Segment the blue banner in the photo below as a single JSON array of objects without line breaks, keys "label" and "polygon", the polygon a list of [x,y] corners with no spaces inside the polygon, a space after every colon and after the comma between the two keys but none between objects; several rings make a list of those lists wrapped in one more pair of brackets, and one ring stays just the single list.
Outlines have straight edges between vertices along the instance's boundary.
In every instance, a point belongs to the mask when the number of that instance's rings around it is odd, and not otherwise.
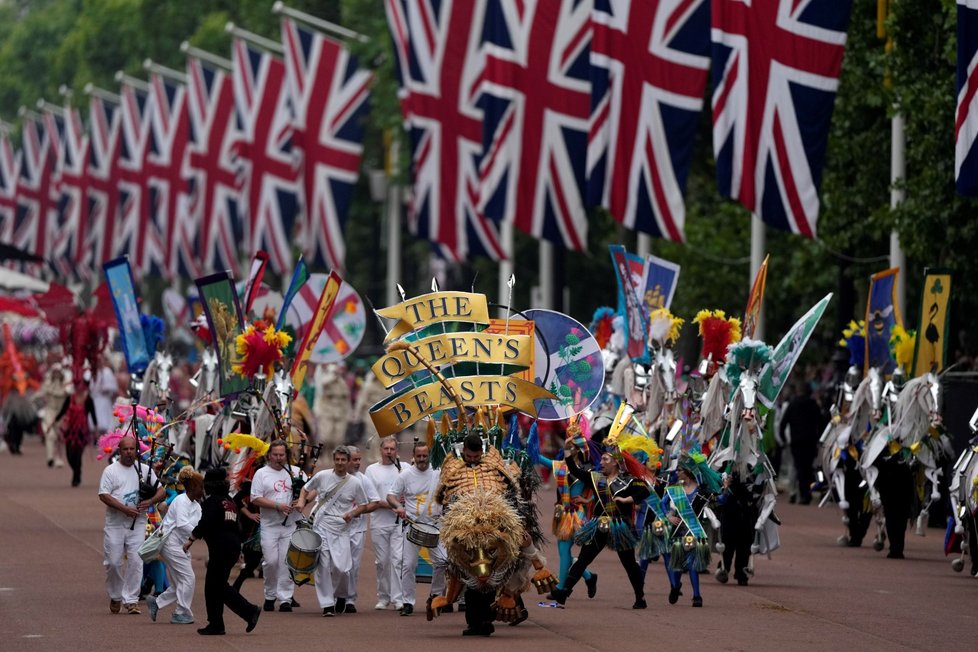
[{"label": "blue banner", "polygon": [[618,313],[624,316],[624,326],[627,355],[634,361],[648,363],[650,359],[646,343],[649,313],[643,300],[645,276],[645,261],[639,256],[628,253],[622,245],[610,245],[609,249],[618,281]]},{"label": "blue banner", "polygon": [[127,256],[104,262],[103,268],[119,327],[122,346],[129,373],[140,373],[146,370],[150,360],[150,356],[143,332],[133,278]]},{"label": "blue banner", "polygon": [[869,367],[877,367],[883,375],[892,373],[896,365],[891,355],[889,343],[891,332],[894,326],[902,323],[895,296],[899,268],[892,268],[871,276],[866,318],[866,352],[864,373],[868,373]]},{"label": "blue banner", "polygon": [[647,269],[643,291],[643,295],[646,308],[649,313],[659,308],[669,309],[677,286],[680,269],[679,265],[654,256],[648,256]]}]

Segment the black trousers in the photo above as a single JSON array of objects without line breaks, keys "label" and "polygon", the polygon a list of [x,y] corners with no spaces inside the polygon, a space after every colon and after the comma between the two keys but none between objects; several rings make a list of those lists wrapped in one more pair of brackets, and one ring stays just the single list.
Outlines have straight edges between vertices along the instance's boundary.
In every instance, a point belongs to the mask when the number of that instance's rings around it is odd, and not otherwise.
[{"label": "black trousers", "polygon": [[68,444],[65,450],[67,460],[72,471],[72,486],[77,486],[81,481],[81,471],[84,446],[73,445]]},{"label": "black trousers", "polygon": [[209,557],[205,579],[204,593],[209,628],[224,631],[223,611],[225,606],[242,619],[246,621],[252,616],[256,608],[228,583],[229,576],[240,555],[240,544],[230,544],[221,542],[216,545],[207,544]]},{"label": "black trousers", "polygon": [[[572,565],[563,584],[564,590],[571,591],[582,576],[584,572],[608,543],[608,534],[597,532],[591,542],[582,546],[579,552],[577,561]],[[642,572],[635,558],[634,548],[616,551],[622,566],[625,570],[635,595],[636,600],[644,598],[644,581]]]},{"label": "black trousers", "polygon": [[864,538],[872,521],[872,513],[865,510],[864,506],[867,489],[861,485],[863,478],[855,463],[847,459],[845,470],[845,499],[849,504],[846,514],[848,518],[848,528],[849,546],[856,547],[861,545]]},{"label": "black trousers", "polygon": [[814,472],[813,465],[817,452],[817,448],[812,445],[801,444],[799,445],[792,445],[791,450],[797,478],[799,503],[806,504],[811,503],[811,488],[814,481]]},{"label": "black trousers", "polygon": [[884,513],[887,537],[889,538],[889,549],[891,554],[902,554],[904,550],[906,532],[910,518],[914,496],[914,482],[912,470],[909,465],[898,461],[892,457],[879,463],[879,476],[877,482]]},{"label": "black trousers", "polygon": [[262,560],[262,554],[261,550],[252,550],[246,547],[242,547],[242,555],[244,559],[245,565],[232,585],[235,590],[240,590],[246,578],[255,577],[255,571],[261,566]]},{"label": "black trousers", "polygon": [[468,588],[466,588],[464,595],[466,608],[465,613],[466,622],[469,628],[476,629],[482,629],[490,626],[495,618],[495,614],[492,606],[495,596],[494,592],[484,592]]},{"label": "black trousers", "polygon": [[746,569],[750,559],[751,549],[754,539],[754,524],[757,518],[757,510],[753,508],[745,508],[739,505],[729,504],[722,506],[721,515],[721,532],[724,545],[723,559],[724,567],[729,573],[732,569],[736,580],[747,580]]}]

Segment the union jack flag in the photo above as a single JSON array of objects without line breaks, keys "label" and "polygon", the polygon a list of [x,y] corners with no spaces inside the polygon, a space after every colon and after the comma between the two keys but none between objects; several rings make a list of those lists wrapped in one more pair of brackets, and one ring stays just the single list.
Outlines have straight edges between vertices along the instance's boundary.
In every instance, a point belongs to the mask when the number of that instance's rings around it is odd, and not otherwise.
[{"label": "union jack flag", "polygon": [[0,123],[0,241],[7,243],[11,242],[13,238],[13,229],[17,206],[16,198],[17,182],[20,172],[20,154],[14,148],[10,141],[9,133],[4,123]]},{"label": "union jack flag", "polygon": [[122,112],[119,105],[102,97],[92,95],[90,101],[90,155],[88,168],[89,222],[82,258],[78,261],[83,268],[98,269],[102,263],[111,259],[115,256],[114,240],[121,209],[121,171],[122,141],[121,124]]},{"label": "union jack flag", "polygon": [[499,242],[498,228],[480,211],[478,166],[482,156],[482,110],[477,104],[477,83],[483,60],[478,50],[478,39],[484,13],[483,2],[464,2],[446,3],[433,0],[386,0],[388,24],[393,40],[401,103],[411,151],[413,192],[410,197],[409,214],[412,230],[418,236],[438,244],[438,249],[444,257],[455,260],[482,255],[498,261],[508,256]]},{"label": "union jack flag", "polygon": [[209,272],[229,269],[234,277],[239,274],[238,245],[242,236],[241,212],[236,171],[232,163],[232,148],[235,137],[233,84],[230,76],[195,57],[190,57],[187,62],[188,96],[191,130],[191,144],[189,150],[189,173],[193,180],[193,198],[191,203],[192,223],[197,225],[197,249],[201,272]]},{"label": "union jack flag", "polygon": [[489,218],[511,221],[523,232],[561,244],[572,250],[584,250],[587,245],[587,223],[584,205],[584,194],[589,110],[591,89],[589,55],[592,3],[588,0],[488,0],[482,43],[487,56],[481,86],[485,113],[484,136],[485,155],[480,166],[480,206]]},{"label": "union jack flag", "polygon": [[285,88],[285,67],[282,60],[250,46],[239,38],[233,43],[234,93],[238,119],[242,127],[235,149],[243,178],[247,209],[248,251],[264,250],[269,252],[271,267],[278,273],[287,273],[292,267],[292,244],[298,210],[298,174],[293,162],[291,143],[292,111]]},{"label": "union jack flag", "polygon": [[121,102],[121,130],[122,140],[118,170],[122,204],[116,225],[112,257],[128,254],[134,274],[150,270],[154,261],[158,264],[162,258],[162,243],[157,229],[149,223],[151,212],[150,188],[145,170],[145,163],[148,156],[151,130],[150,116],[151,110],[145,93],[128,83],[123,83],[120,90]]},{"label": "union jack flag", "polygon": [[828,134],[828,127],[838,84],[852,2],[848,0],[772,0],[748,3],[741,0],[712,0],[713,71],[713,137],[720,193],[738,201],[770,225],[814,239],[819,208],[818,189]]},{"label": "union jack flag", "polygon": [[59,149],[56,175],[60,194],[61,217],[59,226],[52,234],[52,261],[62,276],[73,275],[87,279],[95,272],[93,267],[83,267],[78,264],[85,256],[86,234],[89,225],[88,178],[89,139],[77,110],[67,107],[62,117],[64,129]]},{"label": "union jack flag", "polygon": [[59,195],[55,177],[56,149],[60,136],[59,129],[64,125],[59,125],[57,120],[45,120],[46,125],[28,114],[23,120],[21,168],[17,186],[17,211],[15,216],[13,232],[13,245],[47,259],[50,252],[50,237],[58,222]]},{"label": "union jack flag", "polygon": [[593,32],[590,57],[592,90],[587,162],[589,204],[606,206],[615,219],[630,228],[674,241],[684,241],[685,208],[683,199],[693,148],[693,142],[709,71],[710,31],[709,3],[705,0],[597,0],[592,16]]},{"label": "union jack flag", "polygon": [[150,91],[149,95],[151,123],[150,142],[144,168],[148,178],[153,197],[152,218],[146,221],[147,230],[152,232],[152,239],[160,238],[162,249],[153,250],[151,255],[160,257],[163,271],[171,278],[181,273],[185,276],[197,276],[197,262],[194,249],[196,229],[190,218],[189,203],[190,188],[185,169],[190,133],[190,121],[187,100],[187,90],[184,85],[155,73],[150,76]]},{"label": "union jack flag", "polygon": [[978,0],[957,0],[957,98],[955,128],[955,175],[957,191],[963,196],[978,196],[978,152],[974,146],[978,131],[978,58]]},{"label": "union jack flag", "polygon": [[359,68],[357,61],[340,43],[299,25],[291,19],[283,19],[282,30],[289,93],[295,112],[293,142],[300,165],[302,185],[301,201],[305,214],[305,255],[312,261],[340,271],[344,266],[345,247],[343,230],[355,183],[358,178],[363,146],[363,120],[366,113],[373,75]]}]

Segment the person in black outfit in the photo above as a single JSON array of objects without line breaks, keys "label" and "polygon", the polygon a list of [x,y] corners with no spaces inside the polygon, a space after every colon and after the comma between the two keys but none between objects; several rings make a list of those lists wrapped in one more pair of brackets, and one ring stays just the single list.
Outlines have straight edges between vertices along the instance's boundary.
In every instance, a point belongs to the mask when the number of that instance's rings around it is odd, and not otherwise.
[{"label": "person in black outfit", "polygon": [[845,494],[844,498],[848,503],[846,514],[848,520],[846,546],[851,547],[860,547],[872,521],[873,513],[865,508],[865,500],[868,492],[858,465],[858,461],[846,454],[845,459],[839,462],[843,465],[845,476]]},{"label": "person in black outfit", "polygon": [[262,554],[260,546],[258,528],[260,517],[258,510],[251,507],[250,498],[251,482],[247,481],[242,484],[240,489],[233,498],[239,512],[239,526],[242,542],[242,553],[245,565],[232,585],[235,590],[240,591],[245,579],[254,578],[256,570],[260,568],[262,561]]},{"label": "person in black outfit", "polygon": [[89,394],[88,381],[82,383],[76,383],[75,392],[66,397],[61,409],[55,419],[56,423],[61,422],[62,437],[65,447],[66,457],[73,473],[71,486],[76,487],[80,485],[82,460],[85,447],[92,441],[92,433],[97,431],[98,424],[93,400]]},{"label": "person in black outfit", "polygon": [[251,632],[255,627],[261,612],[260,607],[249,602],[236,590],[229,585],[228,581],[231,570],[238,560],[241,549],[237,508],[228,493],[229,489],[226,468],[208,470],[204,479],[204,489],[206,497],[202,505],[201,519],[183,548],[186,552],[199,537],[207,542],[209,559],[205,579],[205,597],[208,625],[197,630],[200,635],[225,635],[223,612],[225,604],[237,615],[247,622],[246,632]]},{"label": "person in black outfit", "polygon": [[734,577],[739,585],[748,585],[748,578],[746,571],[750,558],[752,545],[754,541],[754,526],[759,515],[758,504],[764,483],[748,485],[740,476],[738,471],[724,477],[723,488],[717,499],[719,506],[719,517],[721,524],[721,538],[724,545],[723,556],[723,571],[717,573],[717,579],[722,583],[726,583],[730,569],[734,568]]},{"label": "person in black outfit", "polygon": [[21,394],[17,391],[11,391],[5,400],[3,408],[7,424],[6,441],[12,455],[21,455],[21,446],[24,434],[31,431],[36,430],[39,419],[37,412],[30,395]]},{"label": "person in black outfit", "polygon": [[642,504],[649,494],[649,489],[646,484],[619,470],[618,460],[608,451],[601,455],[600,472],[586,472],[577,465],[573,457],[567,458],[568,471],[577,479],[593,487],[595,498],[591,520],[578,533],[577,541],[582,544],[577,560],[571,567],[562,587],[551,591],[555,601],[563,605],[584,572],[606,545],[615,550],[632,586],[635,598],[633,609],[643,609],[647,606],[644,596],[644,578],[635,556],[635,547],[637,540],[633,527],[632,513],[635,505]]},{"label": "person in black outfit", "polygon": [[905,534],[909,524],[914,497],[914,482],[913,471],[909,463],[903,459],[901,451],[894,455],[880,456],[875,463],[880,470],[876,485],[879,492],[885,519],[885,525],[889,546],[888,558],[904,559]]},{"label": "person in black outfit", "polygon": [[812,390],[808,383],[800,382],[796,388],[796,396],[791,401],[785,411],[780,426],[780,437],[784,440],[786,429],[790,427],[791,442],[790,447],[795,468],[798,485],[797,494],[800,504],[811,504],[811,488],[814,481],[813,463],[816,457],[819,439],[825,425],[825,418],[819,405],[812,395]]}]

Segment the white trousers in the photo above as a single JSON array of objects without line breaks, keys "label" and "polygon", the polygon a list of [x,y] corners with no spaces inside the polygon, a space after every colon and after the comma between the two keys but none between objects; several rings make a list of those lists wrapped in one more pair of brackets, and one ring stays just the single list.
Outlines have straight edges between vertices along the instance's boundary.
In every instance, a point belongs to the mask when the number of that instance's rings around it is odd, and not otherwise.
[{"label": "white trousers", "polygon": [[403,532],[403,527],[399,524],[371,529],[371,536],[376,568],[378,601],[393,603],[404,602],[401,587]]},{"label": "white trousers", "polygon": [[269,600],[290,601],[293,595],[295,586],[287,568],[286,561],[290,540],[295,528],[291,527],[261,528],[261,546],[263,557],[262,565],[264,578],[264,599]]},{"label": "white trousers", "polygon": [[[401,585],[404,604],[416,605],[416,571],[419,561],[419,555],[421,547],[405,538],[403,542],[403,556],[401,580]],[[429,548],[428,551],[433,571],[429,595],[445,595],[446,585],[446,552],[440,542],[438,548]]]},{"label": "white trousers", "polygon": [[160,609],[176,603],[175,614],[181,614],[193,618],[192,605],[196,582],[190,555],[182,550],[182,546],[185,540],[175,540],[173,536],[168,536],[161,551],[161,557],[165,565],[170,587],[157,597],[157,604]]},{"label": "white trousers", "polygon": [[345,599],[348,604],[355,604],[358,596],[357,592],[359,575],[363,554],[365,538],[365,531],[351,532],[350,539],[350,545],[352,562],[350,572],[345,575],[341,584],[336,586],[336,595]]},{"label": "white trousers", "polygon": [[124,604],[134,604],[138,602],[143,567],[143,563],[138,554],[138,549],[145,539],[145,519],[139,519],[133,528],[123,527],[110,527],[104,529],[104,563],[106,574],[106,589],[110,599],[120,601]]},{"label": "white trousers", "polygon": [[352,562],[350,544],[350,536],[346,533],[340,535],[323,532],[318,532],[323,539],[320,554],[319,562],[314,573],[315,581],[315,588],[320,608],[334,607],[337,592],[349,585],[349,577],[352,567]]}]

